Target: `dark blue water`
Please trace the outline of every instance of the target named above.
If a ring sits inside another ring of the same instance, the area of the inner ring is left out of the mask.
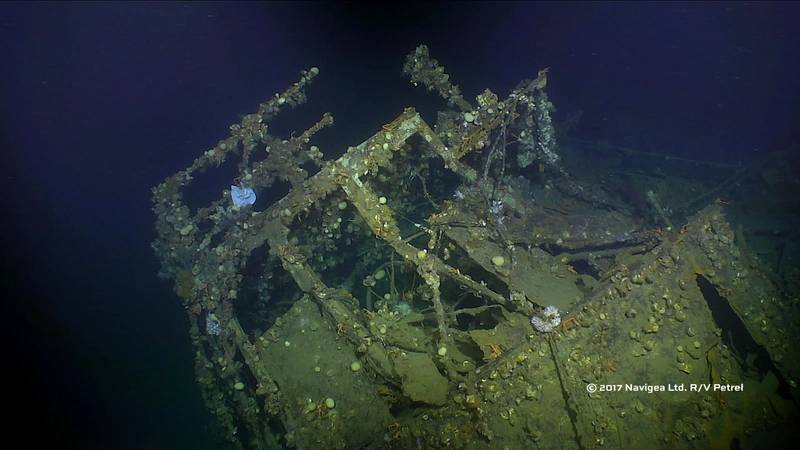
[[[15,426],[32,427],[37,432],[20,436],[33,444],[63,448],[212,448],[207,416],[195,384],[185,314],[169,285],[156,279],[158,264],[149,246],[153,236],[149,189],[227,135],[227,126],[295,79],[300,69],[318,65],[322,74],[309,90],[310,104],[275,124],[280,131],[299,129],[325,111],[333,112],[337,124],[322,136],[330,149],[356,145],[411,104],[430,115],[439,104],[400,75],[405,54],[425,42],[470,99],[487,87],[504,96],[520,80],[550,66],[549,94],[561,117],[582,112],[575,136],[680,156],[745,164],[797,141],[800,51],[800,8],[794,3],[561,4],[477,3],[366,7],[314,4],[94,4],[17,3],[0,5],[0,136],[3,213],[2,258],[3,333],[6,346],[4,380],[15,401],[5,404]]]

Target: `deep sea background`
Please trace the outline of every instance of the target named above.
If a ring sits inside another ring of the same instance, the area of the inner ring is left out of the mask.
[[[158,263],[149,246],[154,234],[149,189],[225,136],[229,125],[293,81],[301,69],[317,65],[322,73],[308,90],[309,103],[281,120],[278,130],[303,130],[327,110],[333,113],[337,124],[318,136],[327,158],[361,141],[413,104],[433,123],[431,112],[442,103],[400,75],[404,57],[420,43],[426,43],[470,100],[487,86],[503,97],[520,80],[550,66],[548,91],[560,114],[583,111],[576,135],[681,156],[746,164],[767,151],[798,142],[800,74],[800,7],[795,3],[490,3],[379,5],[296,3],[0,3],[0,182],[2,186],[2,314],[4,408],[13,417],[5,425],[32,445],[56,448],[213,449],[207,415],[194,382],[193,362],[184,312],[170,285],[156,278]],[[210,195],[218,195],[223,185],[208,185]]]

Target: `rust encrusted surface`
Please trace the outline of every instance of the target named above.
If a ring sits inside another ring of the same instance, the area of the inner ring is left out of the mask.
[[[230,128],[232,134],[153,190],[158,238],[153,245],[186,308],[195,349],[198,383],[230,446],[241,448],[526,448],[675,448],[724,447],[742,429],[765,429],[796,417],[796,409],[773,393],[780,377],[795,396],[800,357],[793,341],[798,334],[797,299],[779,289],[732,229],[718,204],[697,212],[681,230],[662,230],[613,207],[614,201],[578,188],[551,153],[552,130],[537,129],[535,117],[549,119],[550,104],[544,92],[547,70],[524,82],[504,100],[486,89],[472,106],[423,46],[408,57],[405,70],[456,107],[441,112],[433,128],[411,107],[335,160],[325,161],[311,140],[334,120],[328,113],[297,137],[282,140],[269,135],[267,122],[284,107],[303,103],[305,86],[320,72],[314,68],[303,72],[299,81]],[[227,189],[211,204],[191,209],[182,196],[196,174],[218,166],[234,153],[242,155],[234,183],[267,190],[282,180],[290,185],[288,194],[261,208],[234,208]],[[730,305],[755,341],[765,348],[776,370],[761,379],[747,378],[735,348],[729,347],[698,284],[698,277],[708,280]],[[517,139],[541,150],[538,169],[559,178],[542,188],[506,174],[504,140],[518,119],[523,121]],[[747,385],[744,395],[685,393],[657,397],[645,393],[587,392],[587,385],[706,383],[710,382]],[[561,325],[551,334],[538,333],[529,324],[531,314],[550,304],[560,308]],[[264,313],[257,326],[242,315],[242,302],[254,292],[278,317]],[[435,198],[428,192],[450,174],[454,181],[447,195]],[[409,195],[429,209],[422,217],[412,215],[420,208],[409,203]],[[417,198],[402,189],[417,182]],[[332,278],[331,267],[349,273]],[[299,168],[316,165],[316,174]]]

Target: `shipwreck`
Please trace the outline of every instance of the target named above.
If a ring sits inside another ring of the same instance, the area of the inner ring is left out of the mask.
[[[610,189],[573,175],[561,154],[547,93],[548,69],[522,82],[504,98],[487,89],[470,102],[424,45],[409,54],[403,70],[412,82],[443,98],[437,117],[425,119],[409,106],[364,141],[346,149],[324,149],[338,158],[326,159],[314,136],[334,122],[329,113],[303,131],[284,138],[270,135],[269,122],[284,109],[304,104],[306,88],[320,72],[316,67],[303,71],[299,80],[230,127],[229,135],[152,190],[157,234],[153,247],[188,314],[198,384],[223,438],[231,448],[368,449],[393,448],[728,448],[762,432],[779,429],[797,420],[798,348],[798,297],[755,257],[713,193],[688,200],[681,212],[666,208],[657,191],[641,191],[645,213],[632,207]],[[196,175],[233,163],[236,174],[209,205],[192,205],[184,198]],[[743,387],[743,391],[689,391],[691,385]],[[685,390],[659,394],[652,389],[681,385]]]

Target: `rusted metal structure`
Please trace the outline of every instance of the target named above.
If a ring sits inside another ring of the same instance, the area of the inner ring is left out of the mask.
[[[298,136],[283,140],[269,135],[268,122],[283,108],[305,102],[304,88],[319,72],[315,67],[303,72],[300,80],[231,127],[231,135],[154,189],[157,238],[153,246],[189,315],[199,385],[229,444],[241,448],[598,448],[723,447],[751,432],[778,426],[798,417],[794,399],[800,361],[792,340],[798,336],[797,299],[779,288],[732,230],[718,204],[697,212],[679,229],[660,228],[626,212],[617,199],[576,183],[559,164],[546,94],[547,70],[520,84],[505,100],[486,89],[472,106],[423,45],[407,58],[405,73],[449,101],[432,127],[412,107],[335,160],[326,162],[312,140],[318,131],[334,122],[329,114]],[[210,205],[192,209],[183,197],[196,175],[224,164],[234,154],[241,156],[233,183],[275,196],[273,203],[236,207],[227,189]],[[771,366],[760,380],[747,379],[747,354],[738,354],[707,300],[713,296],[723,300]],[[659,396],[614,386],[710,383],[749,386],[745,392],[681,392]],[[529,319],[551,304],[564,312],[553,332],[539,332]],[[589,385],[610,386],[610,391],[586,392]]]

